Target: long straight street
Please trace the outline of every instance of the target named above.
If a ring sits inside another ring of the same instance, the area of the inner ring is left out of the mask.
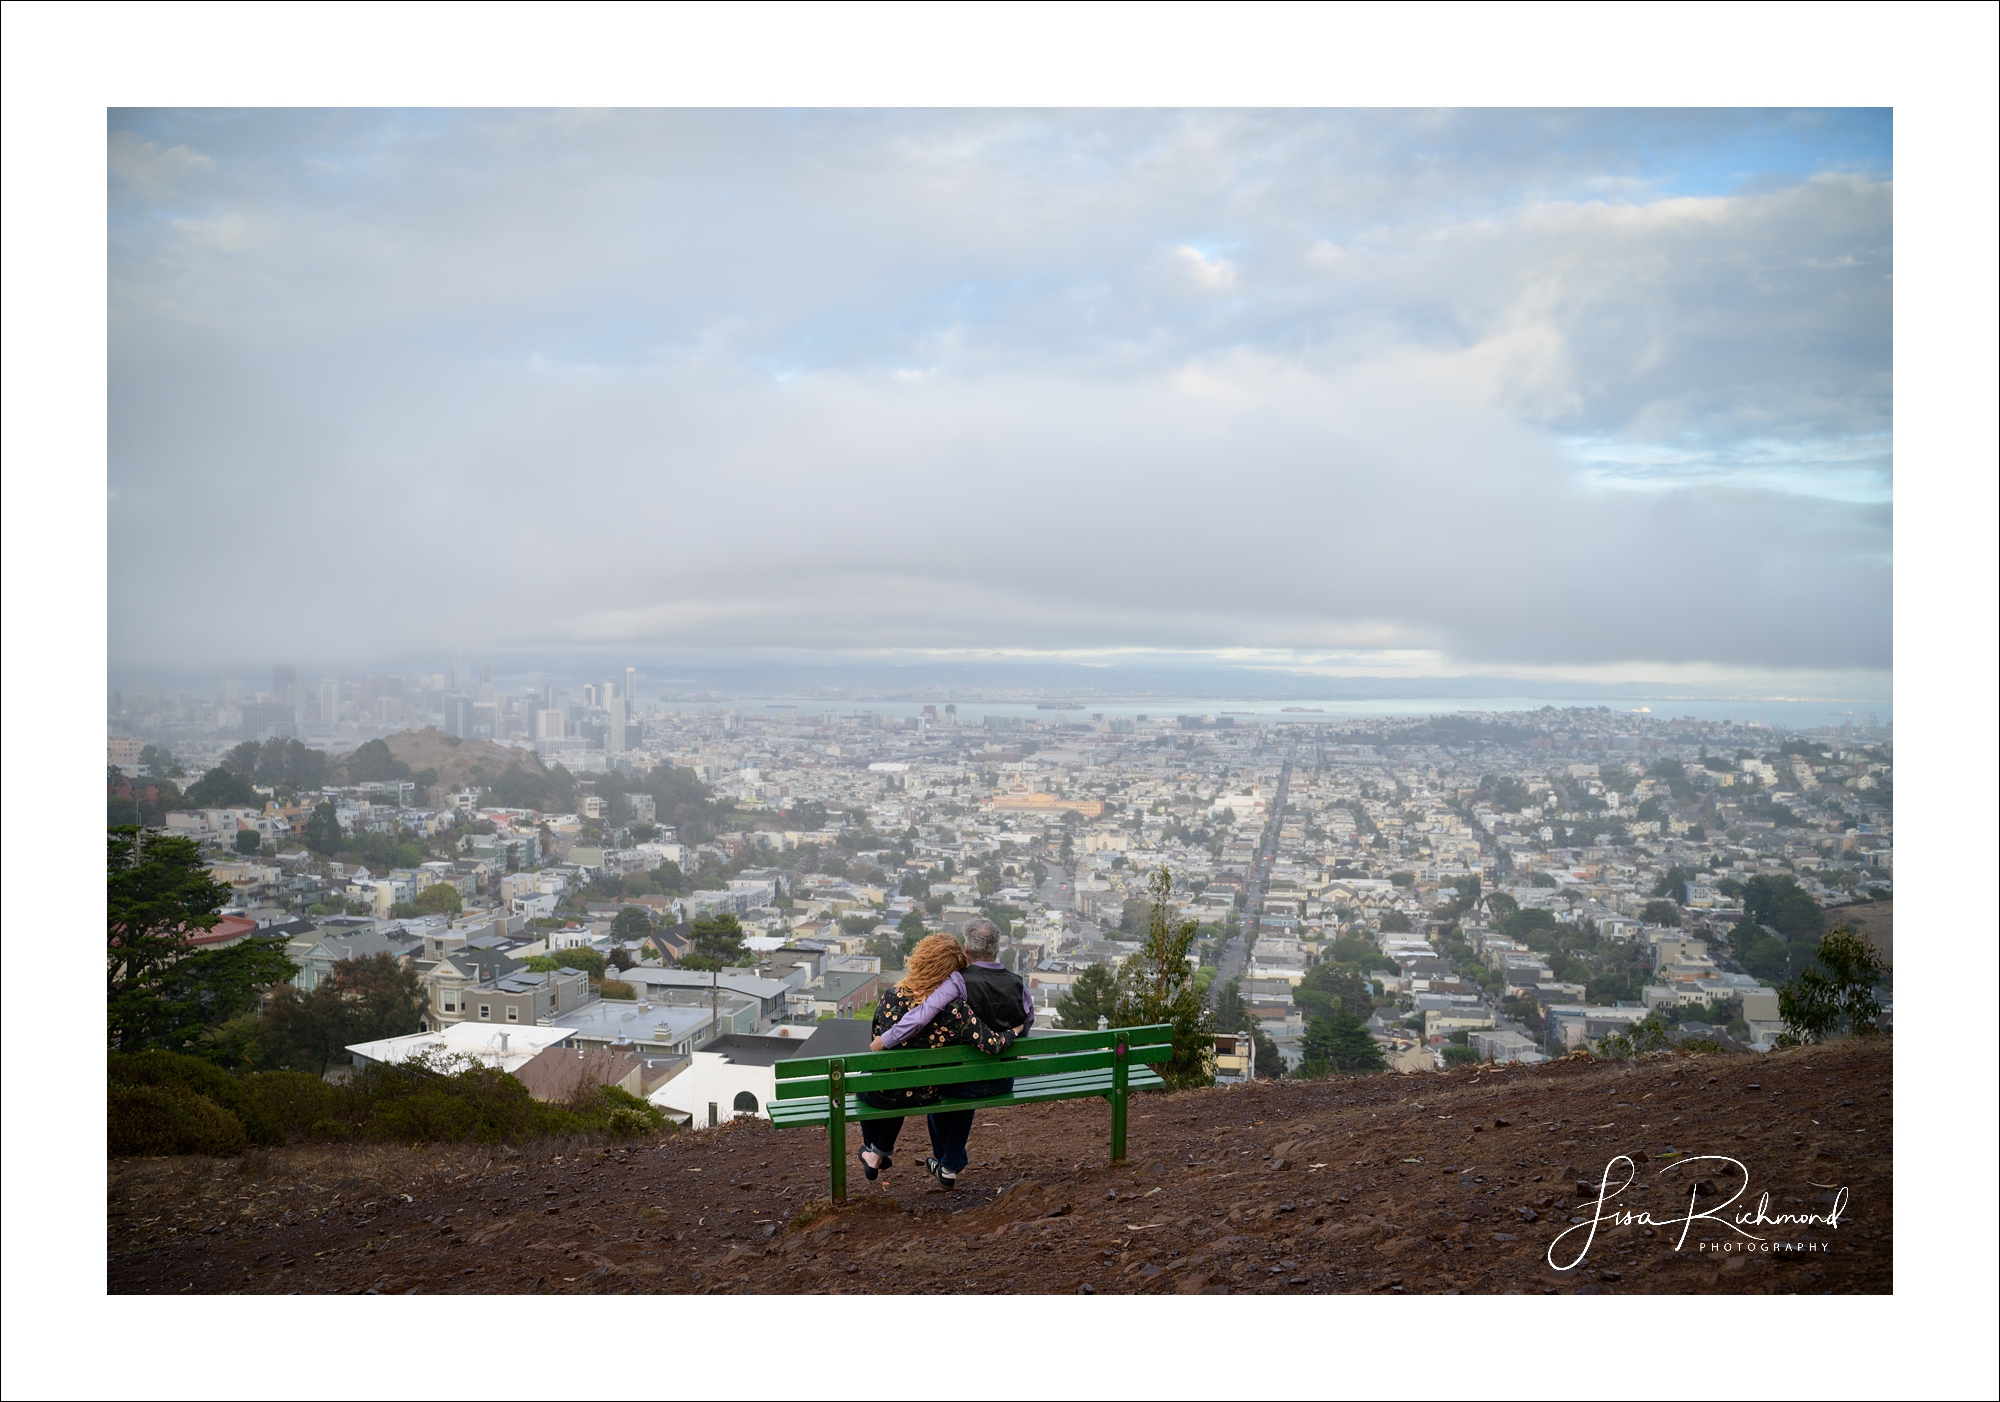
[[[1227,943],[1218,958],[1217,975],[1211,987],[1211,1000],[1219,997],[1221,988],[1246,970],[1250,947],[1256,936],[1266,880],[1277,849],[1293,766],[1289,758],[1282,767],[1264,832],[1246,880],[1245,902],[1239,935]]]

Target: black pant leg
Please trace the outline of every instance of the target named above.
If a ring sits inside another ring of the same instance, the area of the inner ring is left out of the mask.
[[[905,1116],[861,1121],[862,1140],[863,1146],[886,1155],[892,1153],[905,1121]],[[864,1104],[875,1104],[869,1092],[864,1092],[858,1097]]]
[[[945,1170],[955,1173],[965,1168],[968,1161],[967,1146],[975,1115],[973,1110],[936,1111],[926,1118],[934,1156]]]

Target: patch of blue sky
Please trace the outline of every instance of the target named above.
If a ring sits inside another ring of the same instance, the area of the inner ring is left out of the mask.
[[[1657,492],[1691,489],[1777,492],[1862,505],[1881,505],[1893,502],[1893,455],[1890,434],[1873,434],[1844,437],[1783,440],[1760,438],[1725,444],[1680,445],[1572,436],[1561,443],[1589,485],[1606,490]]]
[[[1714,197],[1797,183],[1823,173],[1844,172],[1886,178],[1892,173],[1892,110],[1885,108],[1712,111],[1691,110],[1492,114],[1502,125],[1498,145],[1534,140],[1533,176],[1504,183],[1486,197],[1492,208],[1504,208],[1532,201],[1599,201],[1615,204],[1644,203],[1668,197]],[[1475,137],[1433,154],[1445,165],[1470,164],[1479,143]],[[1459,219],[1475,213],[1463,195],[1439,211]]]
[[[1660,152],[1660,194],[1715,197],[1766,184],[1788,184],[1830,171],[1885,178],[1891,175],[1893,152],[1891,108],[1758,113],[1750,123],[1724,141]]]

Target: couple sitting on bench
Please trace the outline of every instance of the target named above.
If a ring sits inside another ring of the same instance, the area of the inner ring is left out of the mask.
[[[1004,1054],[1034,1021],[1034,1007],[1021,978],[998,963],[1000,933],[994,922],[981,918],[966,924],[963,945],[945,933],[927,935],[911,953],[901,981],[880,997],[874,1017],[872,1050],[969,1046],[989,1055]],[[952,1188],[968,1161],[967,1148],[975,1111],[942,1109],[926,1114],[932,1152],[924,1167],[943,1187]],[[872,1108],[920,1110],[958,1100],[973,1100],[1012,1092],[1011,1077],[984,1081],[860,1093],[858,1099]],[[872,1182],[893,1164],[892,1153],[904,1122],[902,1116],[863,1120],[860,1159],[865,1177]]]

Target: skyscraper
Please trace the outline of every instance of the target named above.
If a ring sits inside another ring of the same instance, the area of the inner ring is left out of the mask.
[[[627,703],[624,697],[617,694],[618,688],[614,682],[608,681],[604,684],[602,700],[606,715],[605,749],[607,753],[623,753],[626,749],[626,725]]]

